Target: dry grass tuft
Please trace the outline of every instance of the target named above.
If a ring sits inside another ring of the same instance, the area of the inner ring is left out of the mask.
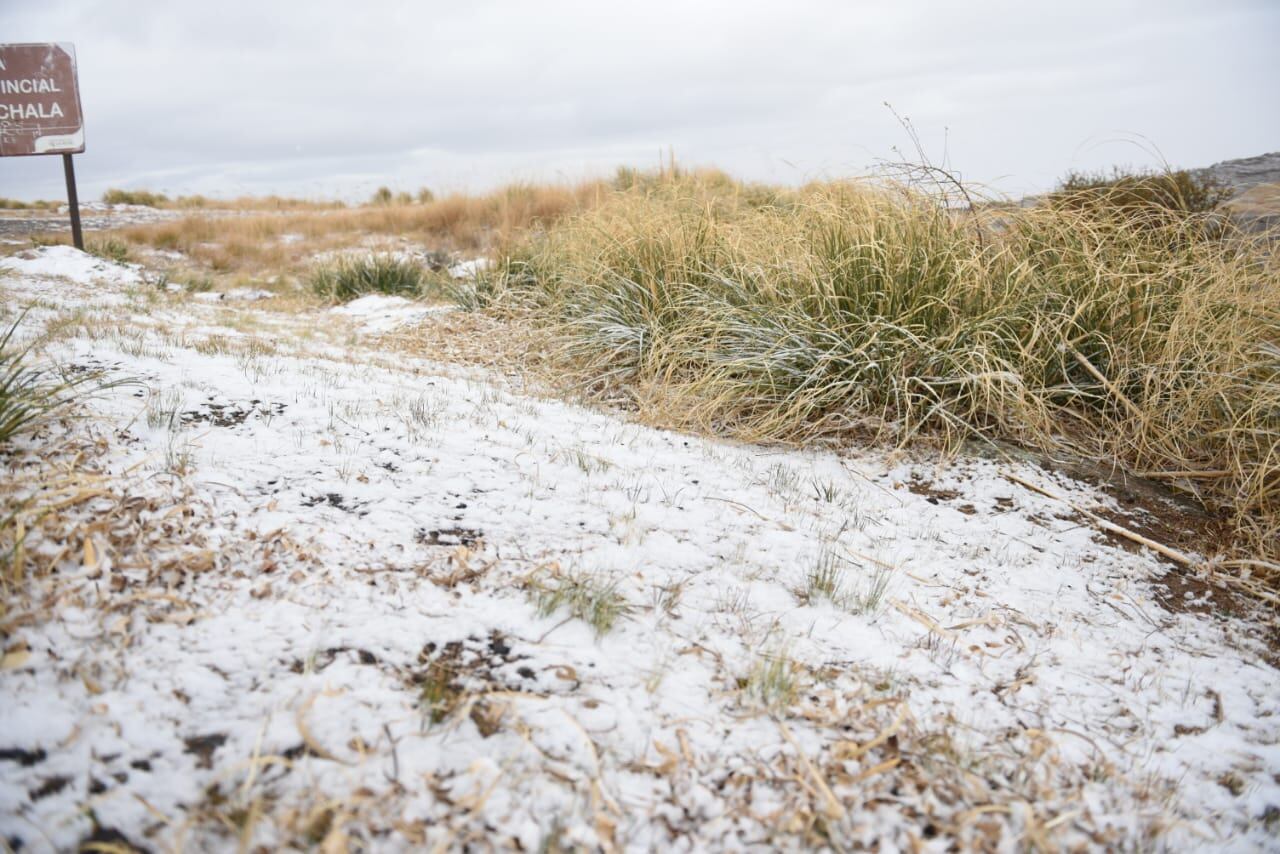
[[[555,570],[542,577],[532,577],[528,583],[528,594],[540,617],[549,617],[563,610],[569,617],[584,620],[598,637],[608,633],[618,621],[629,613],[630,609],[616,582],[607,581],[587,572],[563,572]]]
[[[315,294],[330,302],[345,302],[369,294],[378,294],[414,297],[420,295],[424,280],[424,270],[413,261],[384,254],[373,254],[364,256],[345,257],[317,267],[310,275],[310,285]]]

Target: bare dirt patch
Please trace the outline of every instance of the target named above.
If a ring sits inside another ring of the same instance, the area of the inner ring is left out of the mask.
[[[438,546],[454,546],[461,545],[469,548],[474,546],[483,538],[483,534],[480,530],[458,527],[428,530],[419,530],[416,534],[417,541],[425,545]]]
[[[217,427],[233,427],[241,425],[250,417],[255,415],[271,417],[282,414],[286,408],[286,404],[275,402],[265,402],[255,399],[246,404],[226,403],[205,403],[194,409],[182,412],[180,418],[183,425],[204,424]]]

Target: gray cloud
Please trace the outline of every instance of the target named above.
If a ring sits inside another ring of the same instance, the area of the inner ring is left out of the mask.
[[[1280,41],[1280,8],[1268,2],[1079,0],[1068,5],[979,0],[963,4],[915,2],[551,2],[406,3],[315,0],[295,3],[7,0],[0,7],[0,33],[5,41],[74,41],[78,50],[89,149],[78,164],[86,196],[116,184],[218,194],[268,191],[361,197],[374,185],[481,188],[512,179],[572,178],[605,172],[619,163],[652,164],[668,146],[685,162],[720,165],[748,178],[789,181],[857,172],[910,143],[884,102],[911,118],[933,158],[944,152],[967,177],[1013,192],[1042,188],[1068,168],[1151,161],[1130,139],[1146,138],[1175,164],[1193,165],[1280,148],[1280,111],[1271,109],[1280,72],[1272,46]],[[8,158],[0,162],[0,195],[56,197],[60,191],[57,158]]]

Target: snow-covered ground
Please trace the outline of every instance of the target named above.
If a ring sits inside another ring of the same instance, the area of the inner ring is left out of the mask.
[[[22,328],[57,330],[42,353],[66,366],[140,380],[101,392],[86,404],[89,416],[50,427],[3,458],[8,492],[57,502],[56,510],[30,522],[28,583],[8,598],[0,679],[0,836],[24,850],[69,850],[85,840],[150,848],[301,847],[417,849],[421,846],[712,850],[818,847],[928,849],[1274,849],[1280,826],[1280,680],[1251,624],[1189,603],[1171,611],[1156,596],[1169,565],[1110,544],[1067,506],[1009,480],[1010,474],[1089,507],[1110,505],[1098,490],[1027,465],[965,460],[942,466],[878,452],[785,451],[650,429],[619,416],[537,396],[514,379],[406,356],[377,337],[393,325],[429,322],[421,307],[372,297],[341,310],[283,314],[266,302],[204,302],[157,291],[137,272],[57,246],[0,261],[4,306],[33,306]]]

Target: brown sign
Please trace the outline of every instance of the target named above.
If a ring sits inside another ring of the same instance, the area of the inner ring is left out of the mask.
[[[82,115],[78,90],[74,47],[69,44],[0,44],[0,156],[82,153],[85,147]]]

